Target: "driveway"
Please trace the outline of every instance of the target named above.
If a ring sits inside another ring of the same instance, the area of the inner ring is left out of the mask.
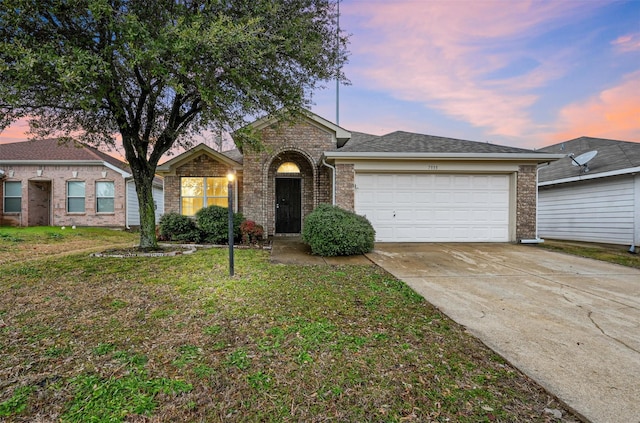
[[[455,321],[464,326],[487,345],[540,384],[580,415],[592,422],[640,423],[640,270],[539,249],[532,246],[505,244],[393,244],[376,244],[374,251],[366,256],[407,284]]]

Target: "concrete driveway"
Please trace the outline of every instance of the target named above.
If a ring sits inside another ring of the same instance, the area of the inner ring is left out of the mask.
[[[505,244],[376,244],[374,251],[367,257],[407,284],[455,321],[464,326],[487,345],[540,384],[583,417],[593,422],[640,423],[640,270],[538,249],[532,246]]]

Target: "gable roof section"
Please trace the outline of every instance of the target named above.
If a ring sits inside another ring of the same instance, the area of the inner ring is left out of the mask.
[[[588,137],[585,136],[542,148],[538,151],[553,153],[562,153],[566,157],[540,169],[539,178],[540,185],[550,185],[556,183],[569,182],[577,180],[591,179],[629,173],[640,172],[640,143]],[[589,171],[587,173],[581,172],[581,168],[574,165],[572,160],[568,155],[572,152],[575,157],[587,152],[596,150],[598,153],[588,164]]]
[[[556,160],[562,156],[557,154],[541,153],[531,150],[486,143],[400,131],[396,131],[382,136],[358,133],[343,147],[335,151],[325,153],[327,158],[372,159],[466,159],[484,159],[488,160],[501,159],[531,160],[541,162]]]
[[[302,119],[308,123],[334,135],[337,147],[342,147],[352,136],[350,132],[339,126],[308,110],[304,110]],[[287,113],[284,110],[279,113],[267,116],[257,120],[249,125],[254,129],[259,130],[279,122],[283,119],[280,113]]]
[[[125,177],[131,176],[131,170],[129,166],[123,162],[91,146],[75,141],[65,142],[61,142],[57,139],[45,139],[41,140],[33,140],[21,142],[4,144],[0,144],[0,165],[5,164],[17,163],[26,164],[43,164],[65,162],[102,163],[105,165],[119,172]]]
[[[236,170],[241,170],[242,168],[241,156],[239,161],[234,159],[239,157],[239,150],[231,150],[227,152],[221,153],[214,150],[210,147],[203,143],[201,143],[191,149],[184,152],[170,160],[158,166],[156,170],[159,174],[170,174],[179,166],[197,157],[201,154],[205,154],[212,158],[225,164]]]

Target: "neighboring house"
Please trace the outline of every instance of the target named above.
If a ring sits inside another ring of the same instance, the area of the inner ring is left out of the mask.
[[[540,235],[545,238],[608,243],[636,246],[640,245],[640,143],[585,137],[575,139],[540,149],[539,151],[549,153],[563,153],[566,157],[539,169],[539,219]],[[587,164],[588,170],[576,164],[568,155],[572,154],[575,159],[582,155],[594,151],[598,152]]]
[[[157,170],[164,178],[165,211],[192,215],[201,207],[213,204],[227,206],[227,172],[235,171],[234,208],[264,227],[268,235],[299,234],[305,218],[319,203],[330,203],[366,216],[375,228],[377,242],[533,242],[536,237],[536,170],[539,163],[557,160],[564,156],[484,143],[402,132],[378,136],[348,131],[308,111],[296,124],[281,123],[275,118],[260,119],[250,126],[260,134],[264,148],[260,151],[248,148],[219,153],[202,144],[159,166]]]
[[[139,225],[138,203],[130,168],[124,163],[111,156],[92,147],[75,142],[61,144],[55,138],[6,144],[0,144],[0,195],[2,199],[0,206],[0,225],[37,226],[86,226],[129,227]],[[154,183],[154,199],[156,203],[156,221],[163,212],[162,181],[158,178]]]

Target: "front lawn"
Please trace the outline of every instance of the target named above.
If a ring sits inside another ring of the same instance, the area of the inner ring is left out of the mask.
[[[1,237],[0,246],[5,261],[0,268],[0,420],[12,422],[35,421],[88,422],[152,421],[207,422],[231,421],[254,422],[398,422],[402,421],[473,422],[558,422],[552,412],[562,410],[567,421],[575,421],[557,401],[399,281],[375,266],[289,266],[269,264],[267,252],[255,250],[236,251],[236,277],[229,279],[226,249],[211,249],[177,257],[95,258],[86,253],[41,257],[26,261],[10,258],[13,240]]]
[[[139,244],[139,234],[121,230],[81,227],[77,228],[67,227],[0,227],[0,266],[9,262],[29,260],[42,257],[65,254],[70,251],[93,251],[107,246],[122,245],[130,246]]]

